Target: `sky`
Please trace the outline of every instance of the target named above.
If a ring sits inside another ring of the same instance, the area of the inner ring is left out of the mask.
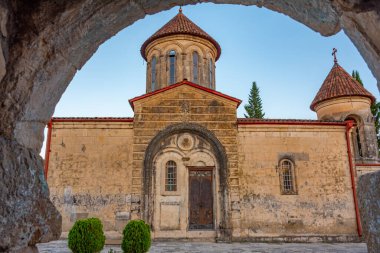
[[[324,37],[302,24],[293,20],[287,16],[263,8],[234,5],[222,5],[208,3],[184,6],[183,13],[220,43],[222,50],[221,58],[216,62],[216,90],[226,94],[244,100],[238,109],[238,117],[244,117],[244,106],[247,102],[249,91],[254,80],[258,84],[266,118],[299,119],[316,119],[316,113],[308,108],[333,65],[332,48],[337,48],[338,63],[349,73],[357,69],[366,88],[379,100],[379,92],[376,86],[376,81],[360,54],[343,31],[331,37]],[[147,16],[124,29],[100,46],[97,51],[74,77],[55,109],[54,117],[133,117],[133,112],[128,102],[130,98],[144,94],[146,85],[146,64],[140,54],[140,48],[143,42],[178,13],[178,6],[169,10]]]

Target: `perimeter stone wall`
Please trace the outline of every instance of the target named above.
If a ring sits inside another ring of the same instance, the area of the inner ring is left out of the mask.
[[[50,198],[62,216],[62,228],[64,232],[69,230],[77,219],[92,217],[97,217],[101,219],[105,230],[116,230],[121,231],[130,218],[131,206],[135,199],[131,192],[132,153],[133,135],[132,122],[66,122],[64,123],[53,123],[50,160],[47,180],[50,190]]]
[[[293,241],[341,241],[357,239],[355,212],[351,185],[344,126],[302,126],[280,125],[238,125],[239,163],[241,186],[241,222],[240,237],[254,241],[267,236],[268,240]],[[297,195],[282,195],[280,189],[279,161],[284,158],[294,161]]]

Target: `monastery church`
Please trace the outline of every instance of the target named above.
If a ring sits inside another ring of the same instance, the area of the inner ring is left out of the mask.
[[[358,175],[379,169],[378,152],[374,123],[370,108],[375,98],[343,69],[335,59],[333,66],[311,104],[310,108],[317,113],[318,120],[298,120],[237,118],[237,110],[242,100],[217,91],[215,79],[215,65],[221,54],[221,48],[217,41],[186,17],[180,9],[178,14],[143,43],[140,53],[147,63],[146,94],[128,100],[134,111],[134,117],[116,118],[52,118],[48,125],[45,172],[50,190],[50,198],[61,213],[63,231],[69,231],[76,220],[89,217],[100,217],[105,230],[121,232],[130,219],[143,219],[150,225],[153,239],[178,239],[222,241],[256,241],[329,242],[358,241],[362,232],[355,188]]]

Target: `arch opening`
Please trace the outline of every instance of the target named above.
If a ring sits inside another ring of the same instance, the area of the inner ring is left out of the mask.
[[[231,237],[231,232],[229,212],[229,196],[227,180],[228,175],[227,158],[224,148],[214,134],[204,127],[198,124],[192,123],[179,123],[177,124],[171,125],[158,133],[150,142],[145,153],[143,171],[143,180],[142,217],[150,224],[156,224],[153,217],[158,211],[154,211],[155,199],[156,194],[154,185],[156,172],[159,168],[156,167],[155,160],[157,156],[162,156],[162,150],[167,143],[170,136],[177,134],[188,134],[199,137],[205,140],[210,144],[212,155],[215,159],[216,162],[215,167],[217,175],[217,187],[218,191],[215,190],[215,192],[217,199],[219,216],[215,225],[217,239],[223,241],[230,241]],[[194,165],[203,165],[203,161],[197,161]],[[183,156],[177,154],[178,158]]]
[[[4,141],[2,146],[12,154],[16,152],[13,146],[17,143],[17,147],[28,152],[37,153],[42,143],[41,131],[52,115],[56,104],[74,75],[97,49],[99,45],[125,27],[142,18],[147,14],[152,14],[170,7],[174,4],[186,4],[192,1],[188,1],[140,5],[133,2],[126,4],[117,2],[107,3],[100,2],[91,6],[85,1],[77,1],[73,3],[66,3],[55,6],[33,3],[41,8],[22,8],[21,1],[15,1],[4,8],[5,23],[9,22],[8,27],[1,30],[4,40],[2,47],[0,76],[2,84],[1,101],[3,106],[0,112],[0,128]],[[380,44],[373,33],[378,25],[373,21],[374,27],[368,27],[366,32],[357,30],[360,24],[369,20],[379,20],[369,5],[371,1],[351,7],[343,3],[319,2],[313,10],[306,6],[294,6],[292,2],[288,1],[289,5],[280,6],[260,2],[260,6],[282,12],[318,31],[324,35],[330,35],[335,33],[342,27],[361,52],[376,77],[380,81],[380,60],[379,53]],[[310,17],[321,17],[303,11],[292,13],[296,9],[307,10],[314,13],[319,11],[324,15],[323,23]],[[34,29],[21,29],[18,24],[29,24]],[[21,164],[14,163],[12,170],[21,171]],[[38,191],[44,183],[40,182],[39,186],[31,186],[31,191]],[[39,20],[40,28],[29,23],[33,20]],[[68,22],[69,16],[82,17]],[[40,197],[47,200],[45,191]],[[71,30],[71,33],[62,33],[62,30]],[[32,157],[30,161],[34,162],[39,159]],[[45,240],[55,238],[46,236]],[[41,171],[42,164],[37,165]],[[29,153],[22,156],[30,157]],[[83,13],[83,8],[89,11]],[[49,229],[55,225],[49,224]],[[26,71],[25,65],[29,66]],[[227,3],[230,1],[221,1]],[[100,20],[105,22],[96,22]]]

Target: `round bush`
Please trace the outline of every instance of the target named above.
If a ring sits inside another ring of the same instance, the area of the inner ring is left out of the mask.
[[[126,226],[123,231],[122,249],[124,253],[144,253],[148,251],[151,245],[151,235],[149,225],[142,220],[131,220]]]
[[[99,252],[103,249],[105,241],[105,237],[103,231],[103,227],[101,221],[97,218],[89,218],[87,219],[77,220],[74,225],[69,232],[68,237],[68,246],[72,251],[74,253],[94,253]]]

